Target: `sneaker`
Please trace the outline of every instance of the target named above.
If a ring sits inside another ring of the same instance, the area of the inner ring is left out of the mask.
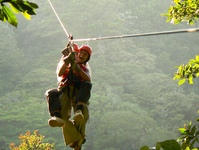
[[[52,118],[48,120],[48,124],[52,127],[63,127],[65,124],[64,120],[60,118],[54,116],[53,118],[52,116]]]
[[[78,121],[78,122],[83,120],[84,119],[84,115],[83,115],[81,110],[77,110],[74,115],[73,119],[76,121]]]

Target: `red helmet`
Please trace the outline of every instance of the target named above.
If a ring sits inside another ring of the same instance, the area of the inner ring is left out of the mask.
[[[75,52],[79,52],[79,48],[78,44],[74,43],[73,46]]]
[[[92,48],[91,47],[87,45],[84,45],[79,48],[79,52],[82,50],[84,50],[88,52],[91,57],[92,53]]]

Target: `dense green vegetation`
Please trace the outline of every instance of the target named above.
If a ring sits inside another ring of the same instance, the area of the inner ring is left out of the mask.
[[[90,100],[90,121],[87,127],[87,141],[83,148],[86,150],[136,150],[144,145],[155,146],[157,141],[178,137],[177,129],[185,123],[195,119],[197,115],[197,101],[199,97],[197,88],[199,84],[196,80],[193,86],[185,85],[179,87],[173,80],[173,73],[176,69],[175,66],[179,64],[185,63],[191,58],[195,57],[198,53],[197,37],[199,33],[188,33],[186,34],[166,35],[149,37],[120,39],[96,41],[91,41],[88,43],[93,49],[93,55],[90,62],[92,68],[93,82],[92,96]],[[32,17],[31,22],[24,21],[23,17],[19,16],[20,23],[17,29],[8,24],[2,23],[0,25],[1,30],[0,39],[0,54],[1,58],[0,63],[0,113],[1,117],[0,126],[0,141],[1,149],[9,150],[9,144],[13,142],[17,144],[17,139],[18,135],[31,131],[38,130],[41,134],[45,136],[45,142],[54,143],[57,150],[66,149],[62,140],[61,129],[57,128],[50,128],[47,123],[49,117],[44,96],[44,91],[57,85],[55,70],[60,57],[62,48],[67,44],[67,37],[52,11],[47,1],[33,0],[43,9],[38,9],[37,15]],[[66,3],[60,0],[53,1],[53,3],[61,19],[69,32],[73,34],[75,38],[83,38],[141,33],[185,28],[189,28],[187,24],[182,24],[175,26],[165,23],[165,18],[160,16],[161,13],[166,12],[171,0],[160,1],[156,0],[147,1],[141,0],[117,0],[85,1],[76,0]]]

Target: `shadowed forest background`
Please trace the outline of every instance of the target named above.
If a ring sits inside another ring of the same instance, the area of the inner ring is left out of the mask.
[[[124,38],[110,40],[90,41],[82,44],[89,44],[93,49],[93,54],[90,61],[90,65],[92,69],[92,96],[90,100],[90,120],[87,126],[87,141],[83,146],[83,150],[137,150],[144,145],[154,146],[158,140],[159,141],[178,137],[178,127],[196,118],[198,107],[197,103],[199,96],[198,91],[199,83],[196,79],[193,85],[186,85],[178,86],[177,81],[173,81],[173,74],[176,70],[175,66],[180,64],[187,63],[189,59],[194,58],[198,53],[198,33],[185,33],[181,34],[164,35],[134,38]],[[57,85],[55,70],[61,56],[61,50],[64,48],[68,41],[67,37],[49,5],[47,1],[31,0],[39,5],[40,9],[36,10],[37,14],[30,22],[18,14],[19,24],[17,29],[6,23],[0,23],[0,110],[0,149],[7,150],[11,142],[18,143],[18,136],[29,130],[31,131],[38,130],[41,134],[45,136],[45,142],[54,143],[57,150],[70,149],[64,145],[62,137],[62,132],[60,128],[51,128],[47,123],[49,116],[44,95],[45,91],[50,88],[55,88]],[[176,26],[165,22],[166,18],[159,15],[166,12],[170,4],[171,0],[166,0],[162,1],[154,0],[147,1],[141,0],[103,0],[83,1],[77,0],[69,1],[57,0],[52,2],[68,32],[73,34],[75,39],[82,38],[86,38],[143,33],[192,28],[184,23]],[[82,41],[77,43],[81,45]],[[197,27],[196,23],[193,27]]]

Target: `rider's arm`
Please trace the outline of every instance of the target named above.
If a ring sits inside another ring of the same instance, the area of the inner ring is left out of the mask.
[[[64,75],[67,68],[67,66],[63,60],[63,59],[62,57],[57,67],[56,74],[57,72],[57,76],[62,77],[60,76]]]

